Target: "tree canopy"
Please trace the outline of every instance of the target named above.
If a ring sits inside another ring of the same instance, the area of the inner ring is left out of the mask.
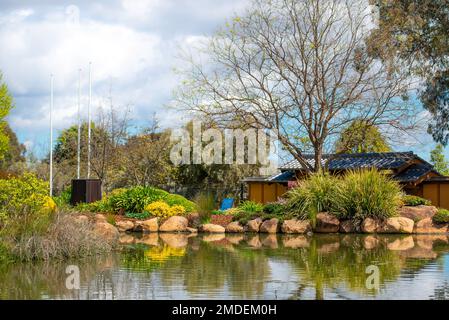
[[[380,132],[378,127],[364,121],[359,120],[355,120],[341,134],[336,144],[336,153],[356,153],[379,152],[389,152],[391,149],[382,133]]]
[[[437,144],[437,146],[431,151],[430,156],[430,161],[434,166],[435,169],[440,173],[444,175],[449,175],[449,163],[445,158],[443,151],[444,149],[442,144]]]
[[[3,82],[3,77],[0,72],[0,160],[4,158],[8,151],[9,145],[9,137],[6,131],[7,124],[5,120],[6,116],[8,115],[10,111],[13,107],[13,99],[11,95],[5,82]]]

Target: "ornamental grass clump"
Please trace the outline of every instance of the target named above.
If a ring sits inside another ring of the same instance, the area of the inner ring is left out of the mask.
[[[384,219],[397,215],[397,211],[402,203],[402,191],[399,183],[393,180],[387,175],[375,169],[368,169],[364,170],[350,171],[344,175],[338,189],[338,196],[334,197],[335,201],[333,208],[334,213],[341,218],[357,220],[362,220],[369,217]]]
[[[285,211],[301,219],[310,219],[313,225],[316,221],[316,217],[319,212],[333,212],[336,199],[340,194],[339,188],[341,183],[339,179],[327,173],[316,173],[311,175],[306,179],[299,182],[297,187],[289,191],[286,196],[287,200],[285,207]]]

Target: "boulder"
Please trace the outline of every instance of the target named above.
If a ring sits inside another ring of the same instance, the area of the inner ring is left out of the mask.
[[[247,224],[247,231],[250,232],[259,232],[261,224],[262,224],[262,219],[260,218],[255,218],[257,219],[250,220]]]
[[[381,224],[380,220],[371,218],[365,218],[362,223],[361,226],[361,228],[362,232],[367,233],[374,233],[378,231],[381,225]]]
[[[188,220],[184,217],[178,216],[174,216],[169,218],[164,222],[162,224],[159,228],[159,231],[164,232],[183,232],[187,230],[188,224]]]
[[[363,245],[365,249],[370,250],[371,250],[377,247],[380,243],[379,239],[378,239],[374,236],[368,235],[370,236],[366,236],[363,240]]]
[[[119,231],[122,232],[130,231],[134,229],[134,224],[132,221],[126,220],[116,221],[116,226]]]
[[[260,248],[262,245],[259,235],[255,235],[247,241],[247,244],[252,247],[255,248]]]
[[[242,241],[245,239],[244,235],[238,234],[235,234],[231,235],[227,235],[226,238],[227,241],[232,244],[237,245]]]
[[[357,231],[357,229],[353,221],[351,220],[345,220],[340,222],[339,231],[339,232],[344,233],[353,233]]]
[[[101,237],[107,241],[116,242],[119,238],[120,234],[117,228],[114,226],[106,222],[96,222],[94,226],[94,231],[97,235]]]
[[[416,233],[427,233],[431,234],[446,233],[449,231],[448,226],[448,224],[437,224],[433,222],[432,218],[425,218],[415,223],[415,226],[413,232]]]
[[[210,233],[223,233],[225,232],[225,228],[219,225],[208,223],[209,224],[204,224],[200,226],[200,230],[201,232]]]
[[[280,230],[284,233],[291,234],[303,234],[308,232],[312,230],[312,228],[309,220],[302,220],[293,219],[289,220],[285,220],[282,225]]]
[[[198,213],[194,212],[195,213],[189,213],[186,217],[188,220],[188,226],[193,228],[197,228],[201,223],[201,221],[200,217]]]
[[[276,249],[278,248],[278,244],[277,237],[275,234],[271,233],[271,234],[265,236],[262,241],[262,245],[268,247],[272,249]]]
[[[106,217],[102,214],[96,214],[95,217],[95,221],[98,222],[107,222],[107,221]]]
[[[385,220],[379,232],[388,233],[411,233],[413,232],[414,222],[413,220],[405,217],[393,217],[386,220]]]
[[[184,234],[163,233],[162,232],[159,236],[162,241],[168,246],[172,248],[183,248],[187,246],[188,242],[188,237]]]
[[[240,224],[238,221],[235,221],[230,223],[226,226],[225,231],[229,233],[240,233],[244,232],[244,228]]]
[[[326,213],[319,213],[317,214],[315,231],[319,233],[335,233],[339,231],[340,223],[340,221],[333,215]]]
[[[286,236],[282,238],[283,246],[289,248],[308,248],[310,245],[309,240],[306,236],[302,235],[298,235],[294,236]]]
[[[89,222],[89,218],[87,216],[83,215],[78,215],[80,216],[77,216],[74,218],[76,222],[81,223],[87,223]]]
[[[407,237],[394,240],[394,241],[387,244],[387,248],[390,250],[395,251],[402,251],[412,249],[414,246],[414,241],[412,236],[407,236]]]
[[[202,241],[207,242],[219,242],[227,238],[224,232],[222,233],[210,233],[202,237]]]
[[[436,214],[438,210],[435,206],[430,206],[420,205],[418,206],[404,206],[399,209],[399,216],[408,218],[416,222],[423,219],[427,218],[431,218]]]
[[[259,231],[263,233],[277,233],[278,229],[278,224],[279,220],[276,218],[271,218],[273,219],[265,220],[261,225]]]
[[[158,218],[151,218],[153,219],[148,219],[140,222],[140,226],[142,227],[142,231],[145,232],[157,232],[159,228],[158,223]]]
[[[159,246],[159,235],[156,233],[150,233],[148,234],[144,234],[142,237],[142,238],[137,241],[136,242],[144,244],[150,246]]]

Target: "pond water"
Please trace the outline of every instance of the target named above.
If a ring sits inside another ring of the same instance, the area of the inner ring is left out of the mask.
[[[152,234],[137,236],[123,234],[119,251],[110,254],[69,262],[26,263],[0,267],[0,299],[449,299],[449,240],[447,236],[437,235],[378,236],[368,235],[261,235],[256,234],[216,235]],[[78,266],[80,273],[80,290],[70,290],[66,288],[66,268],[69,264]]]

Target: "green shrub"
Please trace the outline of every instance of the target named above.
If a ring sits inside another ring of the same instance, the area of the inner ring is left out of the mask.
[[[212,212],[215,208],[215,203],[214,199],[212,195],[208,193],[199,193],[195,198],[194,202],[195,202],[197,212],[198,212],[201,223],[206,223],[210,221]]]
[[[251,201],[243,201],[238,207],[241,211],[246,212],[254,212],[252,213],[262,212],[264,207],[263,204],[258,203]]]
[[[412,206],[427,205],[431,205],[431,201],[428,200],[417,196],[409,195],[404,195],[402,198],[402,200],[405,206]]]
[[[398,208],[402,203],[401,199],[402,193],[400,185],[395,181],[391,179],[386,175],[374,169],[351,171],[346,173],[338,190],[338,195],[335,199],[335,204],[334,213],[343,218],[360,220],[368,217],[377,218],[388,218],[396,215]]]
[[[25,173],[21,176],[17,177],[11,177],[8,179],[0,179],[0,221],[8,218],[9,216],[24,212],[29,213],[37,213],[42,211],[49,199],[48,193],[49,191],[48,183],[37,178],[34,174],[29,173]]]
[[[262,212],[247,212],[241,211],[235,214],[234,213],[232,220],[234,221],[238,221],[241,225],[245,225],[249,222],[248,221],[258,218],[262,215]]]
[[[125,213],[125,217],[140,220],[144,220],[150,217],[150,213],[146,211],[145,211],[141,213],[133,213],[129,212]]]
[[[436,214],[432,218],[435,223],[449,223],[449,210],[444,209],[440,208]]]
[[[213,210],[212,212],[211,210],[211,215],[224,215],[225,213],[225,211],[217,210]]]
[[[285,211],[301,219],[310,219],[313,225],[315,224],[316,216],[319,212],[332,212],[336,195],[338,197],[340,181],[339,179],[326,173],[317,173],[311,175],[306,179],[299,182],[298,186],[287,193],[287,203],[285,207]]]
[[[185,210],[187,213],[195,211],[196,208],[195,203],[187,199],[180,195],[176,194],[167,194],[165,198],[163,199],[168,205],[172,206],[179,205],[185,208]]]
[[[263,208],[263,212],[269,214],[280,214],[284,212],[285,211],[285,207],[283,204],[276,202],[272,203],[270,203],[266,204]]]
[[[112,195],[106,199],[108,199],[109,204],[114,211],[118,211],[123,208],[127,212],[143,212],[145,206],[151,203],[159,200],[163,200],[168,194],[168,192],[157,188],[149,187],[137,186],[115,195]]]
[[[70,188],[66,188],[64,191],[63,190],[59,196],[54,196],[53,199],[58,207],[70,206],[71,194],[71,187],[68,187]]]

